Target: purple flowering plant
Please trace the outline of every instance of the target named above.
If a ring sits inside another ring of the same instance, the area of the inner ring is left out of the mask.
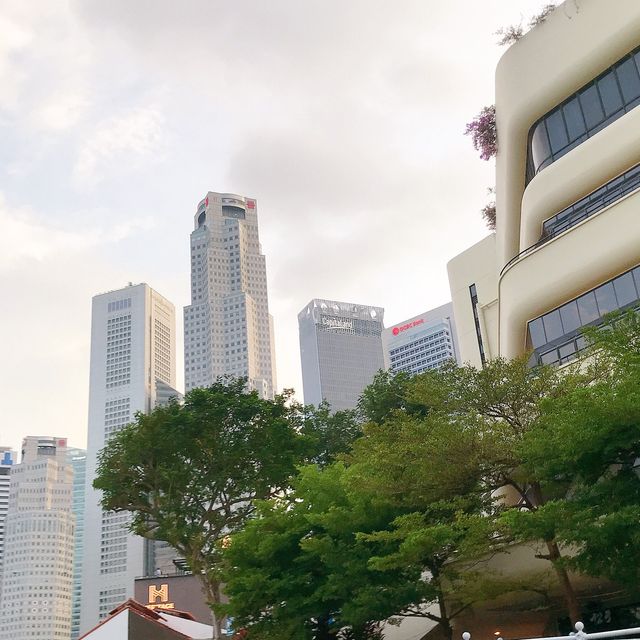
[[[497,154],[497,135],[495,105],[484,107],[476,117],[466,125],[465,135],[470,135],[475,149],[480,152],[480,158],[484,160],[489,160]]]

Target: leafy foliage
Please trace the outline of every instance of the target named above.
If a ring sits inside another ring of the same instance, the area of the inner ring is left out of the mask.
[[[225,573],[226,593],[231,599],[225,610],[233,616],[237,624],[246,626],[249,637],[259,638],[278,628],[279,638],[335,638],[340,634],[355,638],[374,638],[378,632],[374,622],[392,614],[408,599],[419,598],[422,587],[419,573],[402,568],[392,572],[374,571],[369,566],[371,546],[359,538],[357,532],[371,532],[388,526],[397,513],[387,504],[348,489],[344,464],[335,464],[322,470],[314,466],[303,467],[290,495],[260,505],[258,517],[247,524],[244,530],[234,535],[225,553],[228,567]]]
[[[219,566],[221,554],[220,543],[229,533],[242,528],[255,509],[253,500],[275,495],[287,486],[303,451],[301,438],[295,431],[287,405],[288,395],[279,396],[273,401],[261,399],[256,392],[245,393],[245,380],[220,380],[208,389],[196,389],[187,394],[183,405],[174,402],[147,415],[137,414],[135,422],[118,432],[100,454],[95,487],[103,492],[102,505],[106,510],[132,512],[131,531],[144,537],[167,541],[184,556],[189,566],[202,579],[210,603],[220,602]]]
[[[525,34],[524,30],[521,24],[516,25],[510,25],[500,29],[494,33],[500,37],[497,43],[500,46],[504,46],[513,44],[520,40]],[[532,17],[528,23],[529,30],[543,23],[546,19],[555,9],[557,5],[550,3],[545,5],[540,12]]]
[[[542,417],[535,429],[528,434],[523,443],[523,454],[529,468],[548,483],[561,479],[572,487],[569,498],[560,497],[545,504],[535,513],[511,514],[510,527],[523,539],[531,539],[545,532],[552,532],[557,539],[573,549],[573,555],[565,561],[568,566],[588,574],[604,576],[630,587],[635,587],[640,577],[640,568],[632,558],[640,553],[640,531],[637,525],[640,520],[640,317],[632,312],[604,329],[591,333],[598,367],[605,370],[588,385],[577,387],[568,395],[545,404]]]

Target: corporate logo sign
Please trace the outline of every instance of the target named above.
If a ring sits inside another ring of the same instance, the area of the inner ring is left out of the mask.
[[[333,317],[321,316],[321,324],[325,327],[330,329],[341,330],[353,330],[353,320],[351,319]]]
[[[392,332],[393,335],[396,336],[403,332],[420,325],[424,323],[424,319],[419,319],[412,322],[403,325],[399,325],[395,327],[393,327]]]

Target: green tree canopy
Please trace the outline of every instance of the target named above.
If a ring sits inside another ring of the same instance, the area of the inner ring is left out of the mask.
[[[571,488],[568,494],[549,501],[536,512],[509,514],[508,519],[512,530],[522,539],[531,539],[552,532],[558,540],[572,547],[572,556],[564,560],[567,565],[587,574],[607,577],[616,582],[635,589],[640,579],[640,566],[637,561],[640,556],[640,409],[640,318],[633,312],[600,330],[589,333],[593,346],[590,357],[600,373],[590,384],[576,387],[567,395],[544,403],[542,417],[522,442],[522,455],[530,472],[549,484],[560,479]]]
[[[288,394],[277,396],[273,401],[260,398],[256,392],[245,393],[245,380],[220,379],[208,389],[196,389],[187,394],[183,404],[173,402],[148,414],[137,414],[134,422],[115,434],[101,452],[94,486],[102,491],[102,505],[106,510],[132,512],[131,531],[144,537],[166,541],[182,554],[190,567],[202,579],[210,603],[220,602],[220,544],[224,537],[242,527],[254,511],[254,500],[271,497],[286,488],[304,454],[306,445],[295,428],[296,423],[287,404]],[[216,620],[216,631],[219,636],[219,625]]]
[[[375,622],[398,612],[407,601],[422,601],[424,586],[418,569],[404,567],[391,571],[378,571],[369,564],[375,546],[359,537],[359,533],[387,529],[398,512],[383,501],[350,490],[344,465],[337,463],[322,470],[315,466],[304,466],[289,495],[260,505],[258,516],[233,537],[225,552],[228,568],[225,575],[225,592],[231,600],[226,609],[234,618],[234,624],[247,627],[250,637],[306,638],[371,637],[375,632]]]

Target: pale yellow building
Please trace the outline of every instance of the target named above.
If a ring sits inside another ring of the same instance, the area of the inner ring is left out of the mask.
[[[533,349],[532,362],[559,364],[569,361],[582,346],[581,327],[598,324],[607,312],[637,304],[640,294],[640,121],[640,44],[640,4],[635,0],[568,0],[505,52],[496,71],[496,113],[499,149],[496,161],[497,232],[450,261],[448,269],[463,361],[481,365],[481,347],[486,359],[501,356],[510,358]]]
[[[610,311],[638,306],[640,294],[640,109],[634,108],[640,104],[640,3],[635,0],[567,0],[504,53],[496,71],[496,116],[498,139],[496,166],[496,232],[455,257],[447,264],[462,361],[479,367],[494,357],[512,358],[531,351],[531,367],[539,363],[561,365],[573,359],[583,346],[582,331],[585,326],[598,325]],[[541,576],[539,584],[549,601],[532,592],[516,593],[472,610],[456,622],[460,631],[466,628],[476,637],[528,637],[552,633],[562,609],[553,605],[560,593],[553,580]],[[517,579],[546,569],[535,557],[536,549],[522,544],[493,559],[491,567]],[[574,584],[582,600],[610,608],[620,604],[620,595],[615,586],[577,576]]]

